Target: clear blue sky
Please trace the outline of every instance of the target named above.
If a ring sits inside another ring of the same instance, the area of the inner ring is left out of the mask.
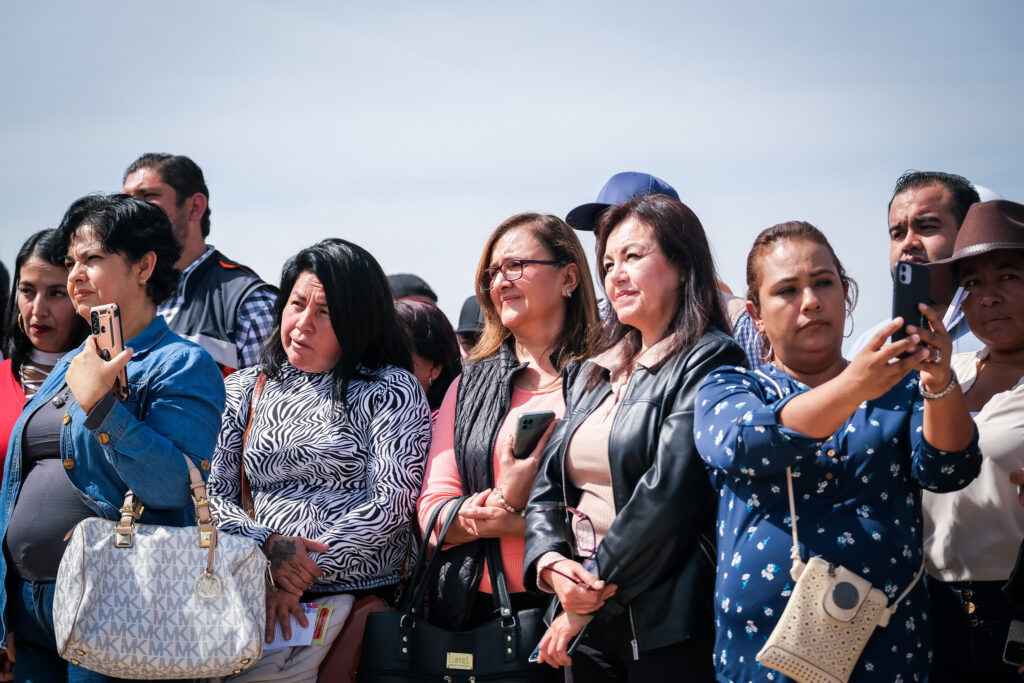
[[[889,292],[885,207],[895,178],[907,168],[955,171],[1012,199],[1024,199],[1021,113],[1024,109],[1024,2],[918,2],[544,3],[110,2],[17,2],[0,8],[0,235],[0,258],[10,267],[20,242],[34,230],[55,225],[70,202],[88,192],[118,190],[124,167],[144,151],[187,153],[203,167],[211,191],[212,243],[275,282],[286,256],[325,236],[346,237],[372,250],[387,272],[416,271],[433,285],[451,317],[472,289],[472,275],[486,234],[508,215],[529,209],[563,215],[593,197],[609,175],[622,170],[649,171],[672,183],[701,219],[714,247],[723,280],[742,292],[746,252],[758,231],[782,220],[807,219],[823,229],[863,291],[856,315],[859,332],[888,313]]]

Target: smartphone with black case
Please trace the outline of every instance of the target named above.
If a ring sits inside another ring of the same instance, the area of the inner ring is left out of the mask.
[[[109,361],[124,349],[123,336],[119,306],[115,303],[91,307],[90,316],[91,332],[96,341],[100,356],[105,360]],[[123,400],[128,397],[128,387],[125,368],[121,368],[115,381],[113,392],[118,399]]]
[[[893,283],[892,317],[903,317],[904,326],[892,334],[892,341],[896,342],[907,337],[906,326],[911,325],[923,328],[928,328],[927,320],[917,307],[921,303],[929,304],[931,300],[930,291],[930,270],[923,264],[904,262],[898,262],[894,270]],[[902,358],[910,354],[901,354]]]
[[[1011,620],[1003,656],[1003,660],[1008,664],[1019,666],[1024,665],[1024,621],[1018,620]]]
[[[555,413],[551,411],[523,412],[518,417],[516,430],[513,441],[513,456],[518,459],[525,459],[533,451],[545,430],[555,418]]]

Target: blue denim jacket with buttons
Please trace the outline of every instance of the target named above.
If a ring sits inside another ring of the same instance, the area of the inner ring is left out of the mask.
[[[183,526],[195,523],[187,467],[181,455],[186,454],[206,478],[218,436],[225,397],[222,375],[207,351],[172,332],[159,314],[141,333],[125,344],[134,350],[126,369],[130,392],[126,401],[116,403],[91,430],[85,423],[87,415],[69,392],[60,438],[61,455],[67,475],[85,503],[97,516],[116,520],[126,492],[130,488],[146,507],[139,522]],[[5,535],[22,483],[22,436],[25,424],[38,407],[55,398],[64,388],[69,362],[84,349],[84,345],[61,358],[37,393],[27,402],[11,434],[0,496],[0,537]],[[6,559],[0,552],[0,641],[6,644]]]

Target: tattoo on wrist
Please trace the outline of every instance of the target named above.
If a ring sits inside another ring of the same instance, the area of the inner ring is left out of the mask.
[[[274,571],[281,569],[285,562],[289,562],[295,554],[296,550],[296,546],[295,541],[287,540],[278,540],[272,544],[267,555],[268,559],[271,564],[271,570]]]

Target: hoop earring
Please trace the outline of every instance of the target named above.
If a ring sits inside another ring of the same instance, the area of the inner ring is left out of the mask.
[[[851,338],[855,328],[855,323],[852,316],[852,312],[848,310],[847,313],[846,318],[850,323],[850,330],[848,333],[844,333],[843,338],[846,339]],[[845,328],[845,322],[844,325]]]
[[[19,312],[17,315],[17,324],[22,333],[27,336],[27,331],[26,331],[22,314]]]

